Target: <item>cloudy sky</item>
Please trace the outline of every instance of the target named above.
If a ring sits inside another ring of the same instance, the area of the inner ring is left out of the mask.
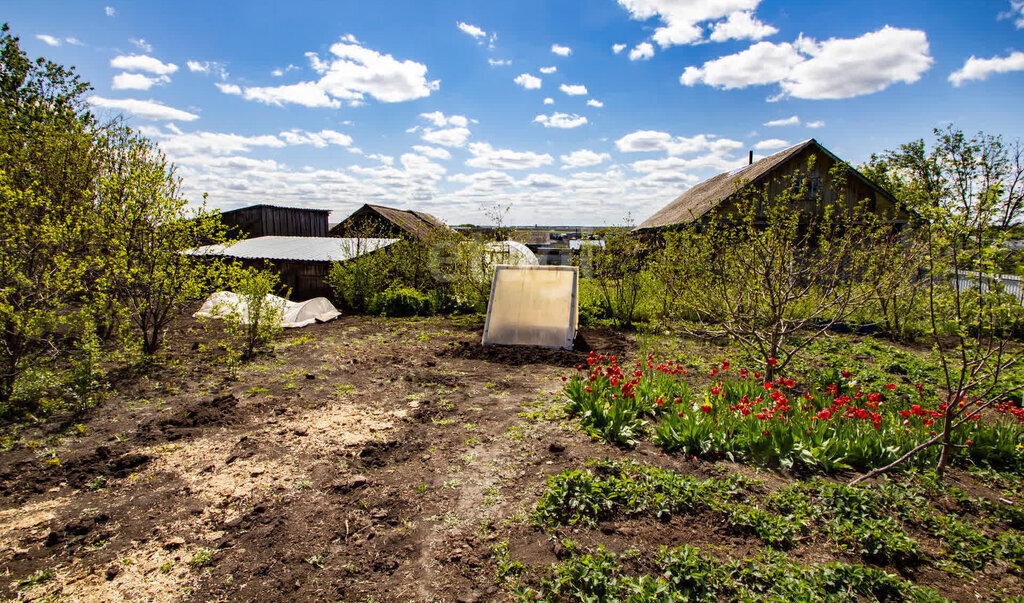
[[[877,0],[817,2],[770,0],[671,0],[341,1],[109,2],[39,0],[7,4],[4,16],[28,53],[71,65],[94,86],[89,102],[103,118],[123,114],[174,160],[189,197],[223,210],[255,203],[330,208],[336,222],[365,202],[428,211],[453,224],[485,222],[490,207],[512,205],[506,221],[519,224],[617,224],[642,221],[697,181],[746,163],[748,149],[761,156],[812,137],[853,164],[948,124],[1018,138],[1024,124],[1020,103],[1024,81],[1024,0]]]

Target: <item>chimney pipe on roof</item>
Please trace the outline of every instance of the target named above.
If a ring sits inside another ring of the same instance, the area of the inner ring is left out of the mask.
[[[753,161],[753,150],[750,150],[749,152],[748,161],[748,165],[752,165]]]

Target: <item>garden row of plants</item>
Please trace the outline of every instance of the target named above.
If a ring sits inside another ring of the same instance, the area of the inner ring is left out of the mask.
[[[996,558],[1017,565],[1024,563],[1024,512],[1016,505],[971,497],[958,488],[940,482],[932,475],[915,473],[910,480],[882,480],[876,487],[842,485],[819,478],[796,482],[765,495],[761,483],[734,474],[719,478],[701,479],[631,461],[592,461],[584,470],[567,470],[550,478],[536,506],[533,521],[550,532],[566,526],[596,526],[599,522],[631,517],[668,521],[674,516],[710,516],[729,525],[731,531],[757,537],[765,546],[784,551],[797,546],[813,546],[844,554],[854,554],[873,564],[906,566],[929,562],[948,562],[966,570],[980,570]],[[939,542],[939,553],[926,554],[918,541],[927,536]],[[940,512],[933,503],[940,500],[952,501],[952,507]]]
[[[564,376],[565,408],[591,435],[628,448],[647,436],[668,452],[709,459],[726,459],[772,467],[797,468],[828,473],[846,470],[864,471],[887,466],[919,446],[935,438],[941,430],[947,407],[930,384],[885,382],[861,381],[854,371],[831,369],[816,371],[801,382],[782,376],[769,380],[759,371],[733,367],[727,359],[709,370],[710,384],[697,390],[690,387],[688,368],[674,361],[660,362],[652,353],[638,361],[620,364],[616,357],[594,353],[570,376]],[[1007,399],[986,408],[971,410],[977,401],[965,398],[958,403],[966,422],[950,434],[955,461],[1017,472],[1024,470],[1024,413],[1017,400]],[[908,462],[916,466],[933,466],[940,448],[933,446],[923,449]]]
[[[627,601],[631,603],[678,601],[790,601],[823,602],[864,600],[934,602],[946,600],[932,589],[916,585],[879,569],[837,562],[816,565],[793,562],[781,553],[767,549],[751,559],[721,561],[690,545],[675,548],[661,547],[652,559],[641,559],[641,552],[631,551],[616,555],[600,547],[588,553],[568,540],[566,549],[572,552],[569,559],[552,565],[536,586],[516,586],[514,593],[519,601]]]
[[[675,549],[663,548],[652,558],[635,551],[616,556],[599,547],[589,551],[572,540],[564,542],[567,559],[529,578],[526,567],[508,560],[507,546],[496,551],[499,579],[517,582],[520,597],[550,600],[816,600],[942,600],[936,593],[865,565],[833,562],[819,565],[804,565],[790,561],[783,552],[798,546],[829,550],[838,556],[857,555],[868,565],[906,567],[933,565],[960,574],[981,570],[995,560],[1017,569],[1024,563],[1024,513],[1012,504],[976,498],[937,479],[933,474],[913,473],[909,479],[880,481],[875,487],[841,485],[818,478],[790,484],[768,494],[761,482],[734,475],[701,479],[631,461],[591,461],[584,470],[568,470],[550,477],[532,515],[534,522],[556,540],[578,527],[596,527],[598,523],[638,517],[667,522],[674,516],[702,517],[734,534],[752,535],[764,544],[762,552],[752,559],[720,561],[688,546]],[[932,542],[927,553],[921,543],[922,538]]]

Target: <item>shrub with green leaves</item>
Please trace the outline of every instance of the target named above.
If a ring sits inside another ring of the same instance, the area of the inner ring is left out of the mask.
[[[428,316],[433,314],[432,300],[429,296],[411,287],[398,286],[392,285],[382,292],[374,296],[367,310],[371,314],[389,317]]]
[[[275,293],[280,275],[270,270],[260,270],[253,268],[237,269],[232,277],[234,291],[240,295],[242,303],[228,315],[228,332],[241,343],[240,355],[243,360],[251,358],[263,347],[269,345],[281,331],[283,308],[267,297]]]

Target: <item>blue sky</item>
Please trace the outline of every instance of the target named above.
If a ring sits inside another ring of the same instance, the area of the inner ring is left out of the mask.
[[[7,4],[3,16],[28,53],[71,65],[95,87],[89,98],[96,113],[106,118],[121,114],[160,145],[175,163],[189,198],[224,210],[255,203],[329,208],[336,222],[365,202],[428,211],[451,223],[484,222],[490,207],[511,205],[506,221],[519,224],[617,224],[642,221],[696,182],[746,162],[748,149],[762,156],[812,136],[852,164],[948,124],[1016,139],[1024,122],[1019,102],[1024,89],[1024,0],[807,2],[756,0],[381,1],[105,2],[42,0]]]

